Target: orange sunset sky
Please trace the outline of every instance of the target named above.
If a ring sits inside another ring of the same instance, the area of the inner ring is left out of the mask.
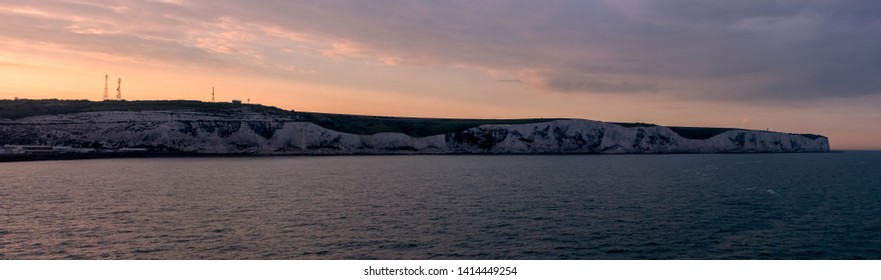
[[[873,1],[647,1],[633,0],[599,1],[212,1],[34,1],[0,0],[0,99],[27,98],[102,99],[105,74],[110,76],[110,95],[115,97],[116,79],[121,77],[124,100],[170,99],[211,100],[211,89],[215,86],[217,101],[240,100],[302,111],[398,116],[474,118],[569,117],[608,121],[657,123],[663,125],[731,127],[826,135],[834,149],[881,149],[881,39],[881,6]]]

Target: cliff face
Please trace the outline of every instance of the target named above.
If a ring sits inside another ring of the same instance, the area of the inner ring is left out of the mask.
[[[558,153],[704,153],[729,152],[829,152],[828,138],[762,131],[731,130],[705,140],[683,138],[667,127],[625,127],[614,124],[585,120],[561,120],[539,123],[508,125],[484,125],[461,131],[425,137],[413,137],[399,133],[382,133],[370,135],[357,135],[329,130],[311,123],[257,114],[217,115],[188,112],[99,112],[33,117],[16,120],[0,121],[0,144],[66,146],[105,149],[134,148],[205,153],[258,154],[442,154],[446,153],[507,154]]]

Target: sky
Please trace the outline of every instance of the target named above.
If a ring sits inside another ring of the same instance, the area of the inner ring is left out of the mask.
[[[0,0],[0,99],[43,98],[103,100],[105,75],[110,76],[109,95],[114,99],[119,78],[124,100],[180,99],[210,101],[213,86],[216,101],[228,102],[233,99],[302,111],[393,116],[472,118],[579,118],[605,121],[654,123],[663,125],[729,127],[827,135],[833,149],[881,149],[881,28],[881,3],[876,1],[794,0],[670,0],[666,1],[620,0],[537,1],[517,0],[422,0],[322,0],[294,1],[284,0],[46,1]]]

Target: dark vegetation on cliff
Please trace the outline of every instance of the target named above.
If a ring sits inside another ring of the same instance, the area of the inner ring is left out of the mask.
[[[428,118],[410,118],[366,116],[302,112],[297,114],[300,120],[311,122],[326,128],[338,131],[356,134],[374,134],[384,132],[398,132],[417,137],[421,137],[462,131],[485,124],[519,124],[545,122],[560,119],[450,119]]]
[[[15,100],[0,100],[0,119],[18,119],[32,116],[106,111],[145,111],[150,110],[173,111],[186,111],[206,113],[235,115],[244,112],[250,112],[289,118],[299,121],[311,122],[323,127],[337,131],[355,134],[374,134],[384,132],[396,132],[418,137],[458,132],[484,124],[519,124],[545,122],[559,119],[461,119],[415,118],[367,116],[289,111],[274,107],[255,104],[241,104],[184,100],[136,101],[105,101],[97,102],[85,100],[60,100],[56,99],[40,100],[19,99]],[[681,136],[690,139],[707,139],[734,128],[672,127],[667,127]],[[627,127],[650,127],[658,125],[643,123],[613,123]],[[812,140],[823,136],[809,134],[800,134]]]
[[[705,140],[730,130],[740,130],[737,128],[722,128],[700,127],[690,127],[668,126],[667,127],[684,138]],[[616,122],[612,123],[626,127],[652,127],[659,126],[655,124],[636,122],[638,123],[619,123]],[[795,135],[800,135],[813,140],[824,136],[812,134],[792,134]]]
[[[158,101],[120,101],[112,100],[97,102],[86,100],[61,100],[53,99],[41,100],[20,99],[16,100],[0,100],[0,119],[16,119],[33,116],[76,113],[112,111],[146,111],[151,110],[174,111],[189,111],[209,113],[230,113],[241,112],[244,107],[254,112],[276,115],[290,114],[292,111],[286,111],[279,108],[250,104],[217,103],[186,100]]]

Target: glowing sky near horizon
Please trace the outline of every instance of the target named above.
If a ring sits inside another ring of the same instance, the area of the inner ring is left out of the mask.
[[[105,75],[111,76],[110,97],[115,96],[116,78],[122,77],[123,98],[131,100],[156,99],[211,100],[211,88],[215,86],[218,102],[239,99],[294,110],[394,116],[485,118],[569,117],[611,121],[647,122],[668,125],[734,127],[827,135],[834,149],[881,149],[881,8],[877,1],[773,0],[717,1],[678,0],[670,1],[617,0],[599,1],[403,1],[281,1],[200,1],[178,0],[154,1],[34,1],[0,0],[0,99],[25,98],[102,99]]]

